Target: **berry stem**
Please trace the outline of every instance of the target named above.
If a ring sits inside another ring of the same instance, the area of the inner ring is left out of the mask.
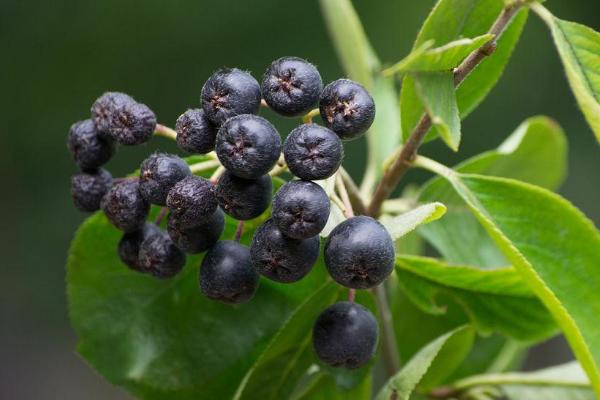
[[[191,164],[189,167],[192,173],[195,174],[209,170],[214,168],[218,168],[221,164],[218,160],[206,160],[208,161],[198,162],[200,163]]]
[[[303,123],[308,124],[312,123],[313,118],[319,115],[320,114],[320,110],[317,108],[310,110],[306,115],[305,114],[302,118]]]
[[[390,167],[386,170],[377,187],[369,205],[366,210],[368,215],[376,217],[380,214],[383,202],[390,196],[410,167],[423,140],[432,125],[429,115],[423,114],[420,120],[415,127],[399,154]],[[467,77],[484,58],[492,54],[496,47],[496,42],[517,12],[520,10],[524,3],[520,1],[504,8],[488,32],[490,34],[495,35],[493,39],[471,53],[459,66],[454,69],[454,82],[455,86],[459,86],[462,81]]]
[[[284,158],[283,154],[281,154],[277,163],[273,169],[268,174],[272,177],[277,176],[282,173],[286,171],[288,168]]]
[[[338,193],[339,193],[345,209],[344,212],[346,218],[350,218],[354,217],[354,213],[351,201],[350,200],[346,186],[342,177],[339,172],[336,177],[336,186]]]
[[[356,293],[356,289],[352,289],[351,287],[348,292],[348,301],[352,303],[355,301]]]
[[[386,372],[387,376],[391,378],[400,368],[400,359],[395,336],[392,314],[390,310],[385,285],[385,281],[383,283],[373,288],[382,323],[382,335],[383,357]]]
[[[174,140],[176,140],[177,136],[177,132],[174,130],[164,125],[160,124],[156,124],[155,130],[154,131],[154,135],[159,136],[165,137]]]
[[[345,216],[346,214],[346,208],[342,200],[334,193],[333,192],[330,196],[330,198],[340,209],[344,214]]]
[[[235,241],[239,243],[242,235],[243,233],[244,221],[242,220],[241,219],[238,223],[235,233],[234,238]]]
[[[268,108],[269,108],[269,107],[267,103],[264,99],[261,99],[261,104],[260,102],[261,107]]]
[[[223,167],[222,165],[216,169],[209,179],[212,183],[216,184],[221,176],[225,171],[225,167]]]
[[[348,193],[353,209],[357,214],[362,215],[366,214],[366,207],[359,189],[355,182],[346,170],[342,167],[340,167],[339,171],[338,171],[342,178]]]
[[[167,207],[161,207],[161,208],[155,220],[155,224],[158,226],[160,226],[165,216],[167,215],[168,209]]]

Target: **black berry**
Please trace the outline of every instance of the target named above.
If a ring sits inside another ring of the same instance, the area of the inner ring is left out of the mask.
[[[321,76],[315,66],[303,59],[295,57],[283,57],[273,62],[267,70],[264,75],[261,88],[263,97],[271,109],[282,115],[290,117],[302,115],[311,110],[317,103],[323,87]]]
[[[178,182],[186,177],[191,175],[191,171],[185,161],[178,157],[170,154],[156,153],[144,160],[140,168],[140,191],[145,199],[151,203],[164,206],[166,203],[167,196],[172,187]]]
[[[166,232],[161,231],[148,236],[141,242],[139,252],[139,265],[144,271],[158,278],[169,278],[175,276],[184,266],[186,259],[185,254],[179,249],[175,245]]]
[[[152,223],[145,223],[142,228],[128,233],[124,233],[118,245],[118,254],[121,261],[131,269],[140,272],[147,272],[141,265],[139,259],[140,244],[151,235],[158,234],[161,232],[158,226]]]
[[[101,207],[109,221],[115,226],[121,230],[126,232],[130,232],[141,228],[144,224],[150,208],[150,204],[141,196],[139,189],[139,183],[137,179],[125,179],[114,184],[110,190],[103,196],[101,203]]]
[[[97,170],[92,170],[73,175],[71,178],[71,195],[74,205],[80,210],[86,212],[91,212],[99,210],[102,198],[112,186],[112,175],[106,170],[101,168]]]
[[[334,367],[344,367],[352,369],[358,368],[364,365],[374,356],[377,345],[378,333],[378,326],[375,318],[371,312],[360,304],[345,302],[338,302],[325,309],[318,317],[313,328],[313,347],[318,357],[325,363]]]
[[[215,126],[207,119],[204,110],[200,109],[189,109],[177,119],[175,127],[177,134],[177,145],[186,152],[204,154],[209,152],[214,149],[217,130]]]
[[[71,126],[68,137],[68,147],[76,163],[83,169],[95,169],[106,163],[115,153],[115,143],[110,139],[106,139],[99,136],[95,126],[91,119],[87,119],[76,123]]]
[[[180,228],[192,228],[202,224],[217,210],[217,200],[215,196],[215,186],[207,179],[200,177],[191,175],[184,178],[175,184],[168,193],[166,201],[167,206],[173,215],[179,222]]]
[[[310,181],[301,181],[295,180],[284,184],[276,194],[273,200],[273,206],[272,217],[282,233],[291,238],[298,239],[305,239],[318,235],[326,225],[329,216],[330,208],[330,201],[325,191],[317,184]]]
[[[334,280],[346,287],[358,289],[365,289],[373,287],[382,282],[392,271],[395,260],[394,244],[389,234],[381,224],[372,218],[365,216],[358,216],[346,220],[334,228],[327,240],[325,246],[325,263],[330,274]]]
[[[373,99],[365,88],[356,82],[346,79],[339,79],[327,85],[322,92],[319,104],[321,117],[326,125],[335,132],[343,139],[354,139],[366,132],[373,122],[375,117],[375,105]]]
[[[333,175],[341,165],[344,154],[343,146],[339,137],[331,130],[315,124],[303,124],[293,130],[286,139],[283,147],[283,151],[286,162],[291,172],[296,176],[305,180],[318,180],[325,179]]]
[[[231,304],[238,304],[246,302],[253,297],[257,289],[259,281],[259,277],[252,265],[248,248],[234,241],[220,241],[207,252],[202,262],[199,275],[200,287],[203,294],[212,299]]]
[[[247,179],[254,179],[269,172],[278,160],[281,150],[281,140],[278,132],[270,122],[261,117],[249,114],[245,114],[230,118],[219,129],[216,140],[216,153],[223,166],[235,175]]]
[[[260,108],[261,96],[260,88],[258,82],[247,72],[235,69],[223,69],[216,72],[207,80],[202,89],[201,94],[201,99],[202,107],[206,114],[207,118],[215,124],[220,125],[233,116],[243,114],[256,114]]]
[[[136,103],[133,98],[126,94],[118,92],[107,92],[98,98],[92,105],[91,110],[92,119],[100,135],[109,138],[111,136],[109,131],[112,125],[113,118],[117,113],[117,111],[128,105]]]
[[[320,242],[317,236],[311,238],[300,240],[288,238],[281,232],[273,220],[269,219],[256,230],[250,249],[254,266],[259,273],[268,278],[278,282],[287,283],[298,281],[309,273],[318,257]]]
[[[218,208],[213,214],[207,217],[203,224],[190,228],[182,228],[178,219],[171,214],[169,215],[167,223],[167,230],[169,235],[177,247],[184,252],[193,254],[205,251],[214,245],[220,237],[224,229],[224,213]]]
[[[225,171],[218,182],[215,194],[219,205],[227,214],[238,220],[247,220],[255,218],[261,215],[269,206],[271,200],[272,190],[272,182],[269,175],[264,175],[256,179],[245,179],[237,177],[228,171]]]

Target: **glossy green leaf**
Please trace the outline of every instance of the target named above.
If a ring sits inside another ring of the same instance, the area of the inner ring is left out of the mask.
[[[424,311],[433,314],[444,314],[446,309],[445,304],[439,304],[439,299],[442,295],[451,298],[463,307],[466,313],[481,333],[488,334],[495,332],[523,341],[539,341],[547,338],[556,333],[557,329],[552,317],[523,280],[521,276],[513,267],[485,270],[470,266],[446,264],[433,258],[403,256],[397,257],[396,268],[399,283],[408,297]]]
[[[506,257],[517,269],[528,284],[551,312],[568,340],[574,353],[587,373],[597,394],[600,394],[600,338],[597,327],[597,316],[600,312],[600,263],[600,234],[592,222],[569,202],[559,196],[539,187],[508,179],[495,178],[469,174],[459,174],[428,159],[418,164],[443,176],[449,181],[493,239]]]
[[[441,203],[430,203],[419,206],[412,210],[397,216],[392,217],[384,215],[381,219],[382,224],[385,226],[394,241],[414,230],[420,225],[429,223],[442,217],[446,211],[446,207]]]
[[[399,400],[408,400],[412,394],[422,383],[426,383],[426,388],[442,380],[451,373],[454,368],[462,361],[468,352],[473,340],[473,330],[466,325],[441,336],[430,343],[422,349],[394,376],[386,383],[377,396],[376,400],[388,400],[392,398]]]
[[[442,139],[452,150],[457,151],[460,143],[461,135],[460,118],[456,101],[456,96],[452,72],[448,71],[446,72],[424,73],[414,73],[413,77],[415,84],[416,91],[427,114],[429,115],[433,125],[437,130]]]
[[[423,72],[448,71],[458,66],[469,54],[494,38],[490,33],[472,38],[464,38],[452,41],[440,47],[431,48],[434,43],[434,40],[427,41],[413,51],[404,59],[383,71],[385,75],[400,74],[408,72]]]
[[[457,382],[454,386],[456,391],[461,393],[463,397],[472,398],[477,394],[488,393],[490,398],[497,399],[501,398],[509,400],[592,400],[596,399],[588,378],[577,361],[565,364],[531,372],[492,374],[474,376]]]
[[[414,48],[418,48],[428,41],[433,40],[438,47],[463,38],[473,38],[486,34],[493,23],[504,7],[503,0],[440,0],[429,15],[417,37]],[[518,40],[527,18],[527,9],[523,9],[517,13],[503,34],[498,38],[496,51],[480,63],[474,71],[473,70],[456,90],[457,104],[461,118],[465,117],[483,100],[499,79],[507,63]],[[416,90],[412,78],[408,75],[404,77],[400,99],[400,103],[402,122],[402,135],[406,141],[423,112],[423,107]],[[437,132],[435,128],[429,132],[426,141],[437,137]]]
[[[543,5],[535,4],[531,7],[546,23],[550,27],[554,41],[562,61],[571,88],[576,98],[577,102],[585,117],[600,142],[600,33],[584,25],[555,18]]]
[[[456,171],[514,178],[555,190],[565,178],[567,167],[567,145],[564,132],[556,122],[546,117],[539,116],[527,119],[495,150],[486,152],[465,161],[454,168]],[[495,267],[508,265],[507,261],[469,210],[464,202],[447,181],[442,178],[435,178],[423,186],[419,201],[442,201],[449,209],[441,221],[418,228],[418,233],[424,236],[442,255],[447,261],[475,265],[481,267]],[[477,242],[477,246],[470,245]]]

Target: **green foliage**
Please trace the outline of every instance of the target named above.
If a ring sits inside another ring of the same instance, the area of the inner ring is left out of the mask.
[[[392,239],[397,240],[403,236],[417,228],[417,226],[438,220],[440,218],[446,213],[446,207],[440,203],[428,203],[430,204],[425,204],[403,214],[393,217],[384,216],[381,221],[391,235]]]

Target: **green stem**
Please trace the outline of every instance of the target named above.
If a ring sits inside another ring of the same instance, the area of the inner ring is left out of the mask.
[[[154,133],[155,136],[160,136],[168,138],[174,140],[176,140],[177,136],[177,132],[174,130],[164,125],[160,124],[156,124],[155,130]]]

